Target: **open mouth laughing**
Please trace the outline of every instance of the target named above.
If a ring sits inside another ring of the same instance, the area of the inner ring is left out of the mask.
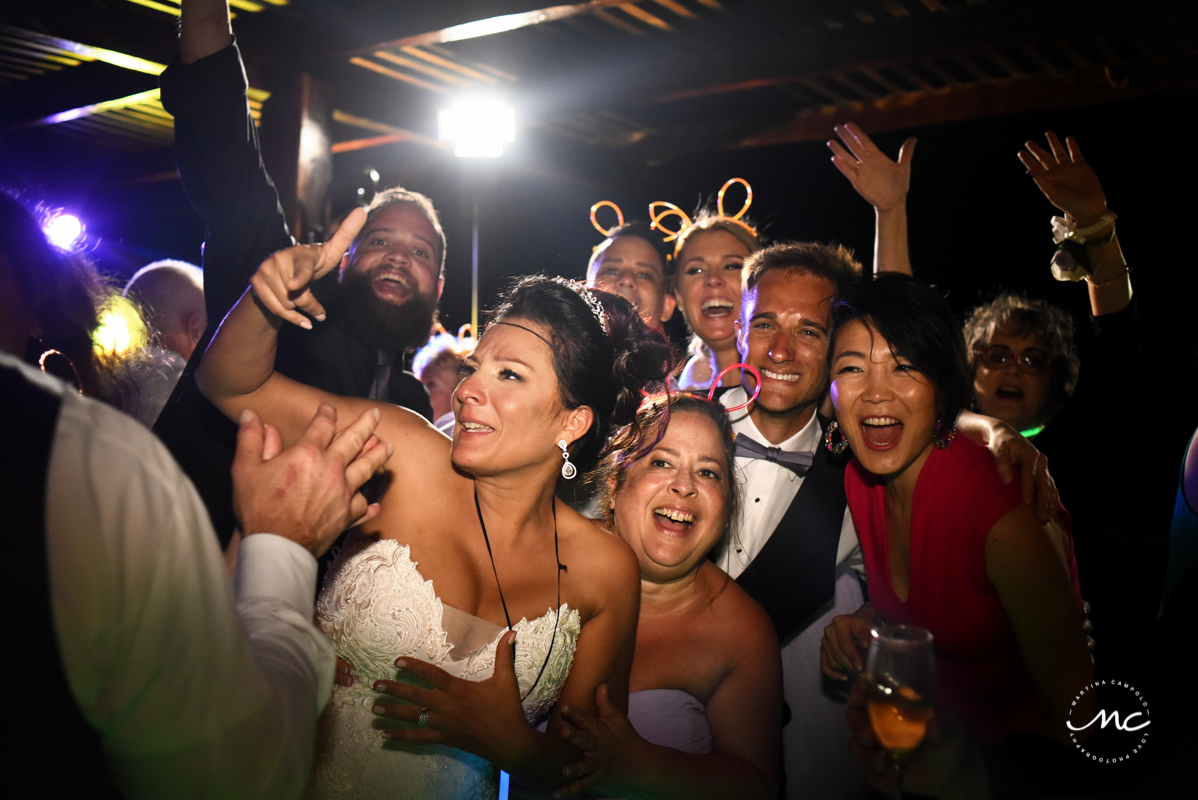
[[[877,416],[864,419],[861,423],[862,434],[867,447],[874,450],[888,450],[896,446],[902,435],[903,423],[893,417],[885,416]]]
[[[674,508],[661,507],[654,510],[655,519],[659,527],[669,532],[684,534],[688,532],[694,527],[695,521],[694,515]]]
[[[723,298],[711,298],[703,302],[701,309],[704,316],[711,318],[717,318],[728,317],[733,313],[734,307],[734,303],[730,300]]]

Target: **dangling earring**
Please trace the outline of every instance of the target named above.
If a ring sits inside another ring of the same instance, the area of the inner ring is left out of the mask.
[[[835,455],[839,455],[848,449],[849,443],[843,432],[836,421],[832,421],[830,424],[824,440],[825,448]],[[839,438],[834,440],[834,435]]]
[[[946,449],[951,445],[955,437],[956,433],[955,427],[951,428],[945,435],[942,421],[938,419],[933,430],[933,442],[938,449]]]
[[[561,449],[564,463],[561,469],[561,474],[564,479],[571,480],[576,478],[577,470],[574,464],[570,462],[567,442],[563,439],[558,441],[558,445]]]

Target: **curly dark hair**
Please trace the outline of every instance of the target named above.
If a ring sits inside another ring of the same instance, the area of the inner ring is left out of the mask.
[[[969,357],[970,376],[976,374],[979,352],[998,331],[1017,337],[1038,335],[1051,359],[1051,398],[1048,419],[1055,417],[1075,391],[1080,371],[1080,362],[1074,340],[1072,319],[1069,313],[1044,301],[1005,291],[987,304],[974,308],[964,326],[964,338]]]
[[[590,478],[597,484],[600,494],[600,506],[610,527],[614,527],[614,512],[612,501],[623,485],[628,469],[646,456],[662,440],[673,416],[682,413],[697,413],[711,421],[715,426],[724,449],[727,486],[724,527],[725,536],[735,535],[733,528],[740,522],[742,497],[739,483],[735,478],[735,436],[727,414],[720,404],[692,394],[682,393],[671,395],[663,392],[641,406],[634,421],[616,431],[604,450],[599,465]]]
[[[562,406],[570,410],[588,405],[594,412],[594,424],[571,448],[571,456],[580,471],[590,471],[613,426],[622,426],[634,421],[645,387],[659,384],[665,377],[671,352],[668,342],[648,328],[628,300],[599,290],[585,289],[580,282],[538,275],[519,278],[501,295],[499,303],[490,314],[489,325],[513,316],[539,323],[548,330]],[[604,330],[580,292],[587,292],[603,305],[608,330]]]

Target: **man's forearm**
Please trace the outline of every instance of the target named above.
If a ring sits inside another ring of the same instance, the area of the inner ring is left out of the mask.
[[[233,40],[228,8],[226,0],[181,0],[180,46],[180,60],[186,65],[226,48]]]

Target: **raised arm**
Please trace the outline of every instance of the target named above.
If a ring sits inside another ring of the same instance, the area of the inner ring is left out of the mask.
[[[270,254],[293,244],[275,188],[262,163],[257,132],[247,101],[247,83],[239,52],[233,42],[226,3],[222,0],[181,0],[180,55],[160,77],[163,106],[174,116],[176,161],[185,191],[206,227],[204,255],[206,305],[210,321],[221,320],[237,300],[257,265]]]
[[[896,161],[890,160],[859,127],[850,122],[833,128],[846,147],[831,139],[827,144],[833,152],[832,163],[850,182],[859,194],[874,207],[876,219],[874,258],[874,272],[893,271],[911,273],[908,245],[906,201],[910,183],[911,165],[916,139],[908,138],[901,147]]]
[[[1059,557],[1030,507],[1020,505],[1002,517],[989,532],[986,545],[987,572],[1014,630],[1023,660],[1046,715],[1042,735],[1069,744],[1066,724],[1072,702],[1082,688],[1093,679],[1093,670],[1086,641],[1078,598],[1074,597],[1068,574],[1062,568]]]
[[[180,60],[185,64],[190,64],[227,47],[233,42],[233,37],[227,0],[181,0],[180,43]]]
[[[1097,317],[1116,313],[1128,307],[1133,297],[1129,271],[1115,232],[1114,216],[1107,207],[1106,197],[1095,171],[1085,160],[1075,139],[1067,136],[1064,146],[1054,132],[1049,131],[1046,135],[1049,152],[1030,139],[1018,156],[1037,186],[1053,205],[1065,213],[1065,220],[1074,232],[1069,238],[1079,243],[1089,264],[1090,276],[1087,280],[1092,314]]]

